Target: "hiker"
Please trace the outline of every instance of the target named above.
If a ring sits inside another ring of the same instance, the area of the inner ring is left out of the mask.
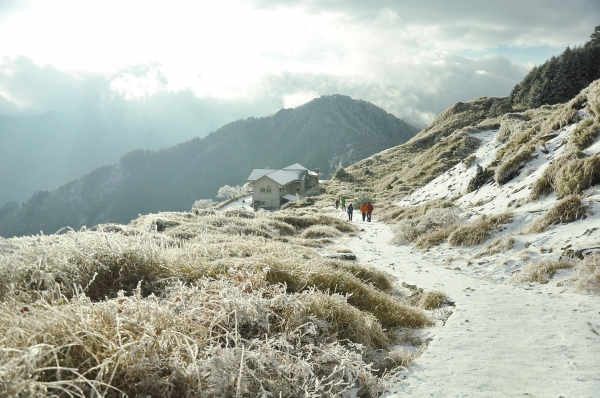
[[[352,204],[349,204],[348,209],[347,207],[348,218],[349,216],[349,221],[352,221],[353,212],[353,208]]]
[[[374,207],[371,203],[372,202],[368,202],[367,205],[367,221],[370,222],[371,222],[371,218]]]
[[[341,207],[342,211],[346,211],[345,200],[345,198],[342,198],[341,201]]]
[[[366,203],[362,203],[360,207],[360,209],[362,216],[362,221],[364,222],[366,218],[367,209],[367,205]]]
[[[337,198],[335,202],[336,210],[337,210],[339,206],[340,202],[339,198],[338,200]]]

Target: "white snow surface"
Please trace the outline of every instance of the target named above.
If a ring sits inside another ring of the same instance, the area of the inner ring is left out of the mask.
[[[222,212],[229,209],[243,207],[248,209],[246,210],[253,210],[252,205],[252,195],[248,195],[244,197],[241,197],[222,207],[217,211]]]
[[[391,227],[378,222],[367,223],[359,222],[364,230],[359,236],[346,242],[357,256],[357,261],[386,271],[404,282],[429,290],[441,290],[456,303],[445,325],[439,324],[429,331],[433,336],[422,356],[409,366],[400,385],[388,397],[588,397],[600,397],[600,298],[579,294],[559,284],[569,278],[570,271],[559,272],[547,285],[535,285],[508,283],[483,277],[476,272],[454,270],[444,265],[443,260],[461,251],[454,249],[433,250],[424,253],[407,246],[391,246],[387,242],[391,236]]]
[[[393,246],[388,243],[393,235],[392,227],[376,221],[377,207],[374,212],[374,222],[357,222],[362,229],[356,237],[343,239],[338,244],[354,251],[359,263],[372,265],[398,278],[397,283],[405,282],[427,290],[439,290],[447,294],[455,305],[447,307],[452,313],[446,322],[438,321],[437,325],[422,332],[431,339],[424,353],[402,373],[403,381],[386,397],[600,397],[600,297],[578,293],[570,282],[573,270],[559,270],[547,285],[513,283],[509,277],[527,262],[558,258],[565,248],[577,249],[600,246],[600,194],[596,185],[584,193],[592,212],[587,218],[565,225],[557,225],[540,234],[520,234],[519,230],[558,200],[554,194],[531,203],[526,202],[533,182],[540,176],[551,161],[563,154],[566,140],[575,126],[571,125],[556,132],[557,136],[545,143],[545,148],[538,148],[535,159],[524,165],[519,176],[502,186],[490,182],[476,192],[463,194],[478,162],[483,168],[493,161],[496,151],[503,145],[494,138],[498,131],[485,131],[475,135],[483,140],[470,169],[460,163],[397,204],[403,206],[412,206],[437,198],[453,199],[461,207],[464,217],[474,219],[484,214],[497,214],[512,210],[515,220],[483,244],[472,248],[442,245],[423,252],[409,245]],[[516,241],[513,249],[490,256],[474,257],[483,246],[499,236],[512,233]],[[590,155],[600,153],[600,141],[584,151]]]

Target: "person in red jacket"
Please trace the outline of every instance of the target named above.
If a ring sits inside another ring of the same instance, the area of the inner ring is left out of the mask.
[[[360,207],[360,209],[362,216],[362,220],[365,221],[367,210],[367,205],[366,203],[362,203]]]
[[[367,221],[370,222],[371,220],[371,218],[374,207],[371,203],[372,202],[368,202],[367,205]]]

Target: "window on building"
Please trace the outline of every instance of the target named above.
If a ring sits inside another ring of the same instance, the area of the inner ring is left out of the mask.
[[[260,192],[266,192],[266,189],[263,187],[261,187],[260,190]]]
[[[271,192],[271,188],[269,185],[266,189],[266,192]]]

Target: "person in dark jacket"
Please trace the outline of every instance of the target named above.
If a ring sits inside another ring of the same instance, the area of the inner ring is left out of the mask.
[[[370,222],[371,220],[371,218],[374,207],[371,203],[372,202],[368,202],[367,205],[367,221]]]
[[[349,204],[348,209],[347,207],[348,218],[349,216],[349,221],[352,221],[353,212],[353,208],[352,204]]]
[[[337,198],[335,202],[336,210],[337,210],[339,206],[340,202],[339,198],[338,200]]]

